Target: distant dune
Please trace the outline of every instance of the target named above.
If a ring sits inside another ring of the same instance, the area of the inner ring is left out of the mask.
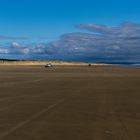
[[[58,61],[54,61],[40,60],[34,60],[36,61],[32,60],[0,60],[0,65],[43,65],[51,63],[53,65],[86,65],[89,63],[81,62],[72,62]],[[98,65],[95,63],[90,63],[93,65]]]

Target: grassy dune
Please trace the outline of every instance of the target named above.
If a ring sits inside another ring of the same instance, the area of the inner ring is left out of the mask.
[[[81,62],[72,62],[58,61],[54,61],[40,60],[34,60],[36,61],[32,60],[1,60],[0,63],[0,65],[44,65],[50,63],[53,65],[86,65],[89,63]],[[91,63],[95,65],[97,64],[95,63]]]

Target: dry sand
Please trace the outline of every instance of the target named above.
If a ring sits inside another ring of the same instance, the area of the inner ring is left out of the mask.
[[[73,62],[59,61],[51,61],[43,60],[45,61],[42,60],[38,61],[40,60],[36,61],[37,60],[34,61],[30,60],[32,61],[28,60],[23,61],[25,60],[21,61],[23,60],[19,61],[21,60],[17,61],[0,61],[0,65],[30,65],[28,66],[33,65],[44,65],[49,64],[61,66],[65,65],[66,66],[83,66],[87,65],[90,63],[83,62]],[[90,64],[95,65],[110,65],[108,64],[103,64],[91,63]]]
[[[132,68],[123,68],[108,66],[94,66],[90,67],[84,66],[57,66],[50,68],[44,68],[44,66],[23,66],[1,65],[0,68],[0,140],[139,140],[140,138],[140,69]]]

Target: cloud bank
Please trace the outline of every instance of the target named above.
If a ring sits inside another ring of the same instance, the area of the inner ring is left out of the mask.
[[[127,23],[123,23],[116,27],[106,26],[107,25],[91,24],[81,24],[77,26],[76,27],[82,30],[85,30],[87,32],[83,33],[78,32],[76,33],[70,33],[62,35],[59,40],[50,42],[48,43],[42,42],[44,43],[25,44],[14,42],[13,42],[7,47],[0,47],[0,54],[19,54],[28,56],[32,57],[38,56],[41,58],[47,59],[50,58],[68,60],[94,61],[103,62],[140,62],[140,24],[125,22]]]

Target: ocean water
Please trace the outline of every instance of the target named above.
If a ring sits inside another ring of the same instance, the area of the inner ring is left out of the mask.
[[[133,68],[140,68],[140,64],[131,64],[127,65],[122,65],[122,67]]]

